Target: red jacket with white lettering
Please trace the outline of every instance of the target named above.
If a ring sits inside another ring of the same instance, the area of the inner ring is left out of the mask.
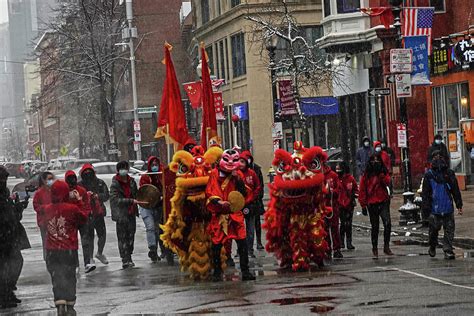
[[[52,199],[52,203],[44,208],[44,220],[47,230],[45,246],[47,250],[78,250],[78,227],[87,222],[87,216],[75,205],[67,202],[69,199],[69,185],[63,181],[58,180],[51,186]]]

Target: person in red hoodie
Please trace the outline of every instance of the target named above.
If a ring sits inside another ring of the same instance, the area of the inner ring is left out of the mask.
[[[46,261],[47,269],[51,276],[53,288],[54,300],[59,315],[75,315],[74,307],[76,299],[76,269],[78,265],[78,228],[86,223],[88,219],[88,215],[75,204],[70,203],[70,188],[64,181],[58,180],[51,186],[52,199],[52,203],[44,208],[44,222],[47,228],[46,239]],[[75,200],[80,201],[81,197],[78,191],[72,191]]]
[[[341,248],[347,247],[348,250],[354,250],[355,248],[352,243],[352,225],[353,213],[356,203],[356,199],[358,195],[358,185],[354,177],[350,173],[349,165],[344,161],[337,163],[335,170],[338,176],[338,201],[340,220],[340,230]]]
[[[388,187],[390,184],[390,175],[381,158],[380,155],[374,154],[370,158],[366,169],[360,181],[359,194],[359,202],[363,210],[363,215],[369,215],[371,224],[371,236],[373,256],[377,259],[378,255],[379,216],[382,220],[384,228],[384,253],[388,255],[394,255],[389,247],[391,231],[391,226],[390,209],[389,205],[390,201],[390,196],[388,191]]]
[[[253,159],[252,154],[248,151],[243,151],[240,155],[240,171],[242,172],[247,194],[245,201],[245,205],[243,212],[245,219],[246,227],[246,231],[247,237],[246,237],[249,255],[249,257],[255,258],[254,249],[253,250],[255,231],[255,216],[257,215],[258,209],[257,200],[260,195],[262,189],[262,185],[255,171],[251,168],[250,163]]]
[[[211,219],[208,225],[207,230],[211,238],[212,244],[211,250],[214,269],[212,278],[214,282],[222,281],[221,254],[222,246],[229,240],[235,240],[237,244],[243,281],[251,280],[255,280],[255,276],[250,272],[249,268],[248,249],[246,239],[245,219],[241,209],[236,209],[232,212],[232,204],[231,193],[239,192],[242,196],[246,196],[246,191],[242,173],[238,170],[240,154],[235,149],[229,149],[224,151],[220,160],[218,167],[212,170],[206,189],[207,209],[211,215]]]
[[[380,156],[385,167],[389,173],[390,175],[392,172],[392,161],[390,156],[387,152],[383,150],[382,146],[382,142],[378,141],[375,141],[374,144],[374,148],[375,154],[380,155]]]
[[[146,185],[152,185],[156,187],[160,193],[160,201],[155,208],[146,208],[139,205],[139,212],[146,229],[146,237],[149,249],[148,256],[153,263],[161,260],[157,252],[158,245],[159,244],[162,255],[172,259],[173,257],[168,254],[160,238],[161,230],[159,225],[163,223],[163,215],[162,198],[163,186],[161,182],[161,174],[157,174],[163,170],[159,159],[155,156],[151,156],[148,158],[147,169],[147,173],[142,175],[139,182],[139,187]]]
[[[328,257],[331,257],[331,255],[335,258],[340,259],[344,257],[340,251],[341,247],[339,225],[339,220],[338,189],[338,175],[332,170],[330,166],[324,164],[324,171],[325,181],[328,191],[326,198],[326,205],[332,208],[332,216],[326,218],[326,226],[328,230],[328,234],[326,238],[329,246]]]
[[[36,213],[37,220],[37,224],[40,230],[43,248],[43,259],[46,260],[45,244],[46,232],[46,227],[43,218],[44,211],[44,207],[51,203],[51,187],[54,182],[54,175],[50,172],[43,172],[39,178],[39,189],[35,193],[33,200],[33,208]]]
[[[81,241],[84,261],[85,273],[88,273],[96,269],[95,263],[92,257],[93,253],[91,246],[92,246],[91,235],[91,230],[93,229],[92,218],[92,211],[89,196],[86,189],[83,187],[78,185],[77,176],[74,171],[68,170],[65,174],[65,181],[69,186],[70,191],[69,196],[70,196],[69,203],[74,204],[80,208],[83,213],[87,215],[88,219],[84,224],[79,227],[81,237]],[[80,196],[80,199],[77,199],[77,196]]]

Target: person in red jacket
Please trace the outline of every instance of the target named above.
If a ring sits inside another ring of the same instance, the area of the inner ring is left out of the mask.
[[[328,229],[328,234],[326,238],[329,246],[328,257],[331,257],[331,255],[335,258],[339,259],[344,258],[340,250],[341,246],[339,226],[339,216],[338,193],[338,176],[328,165],[324,165],[324,170],[325,182],[328,189],[328,192],[326,196],[326,205],[332,208],[332,216],[326,219],[326,225]]]
[[[208,225],[207,230],[211,237],[212,245],[211,250],[214,269],[213,281],[222,281],[221,252],[223,244],[229,240],[235,240],[237,244],[243,281],[251,280],[255,280],[255,276],[250,272],[249,268],[248,249],[246,239],[245,219],[241,209],[231,211],[230,193],[235,191],[239,192],[246,197],[246,191],[242,173],[238,170],[240,154],[232,148],[224,151],[217,167],[211,173],[206,189],[207,208],[211,215],[211,219]]]
[[[371,226],[371,236],[373,257],[378,258],[378,245],[379,223],[379,216],[382,220],[384,229],[384,253],[388,255],[393,255],[393,254],[390,248],[391,223],[389,201],[390,203],[390,196],[388,191],[388,187],[390,184],[390,175],[381,158],[380,155],[374,154],[370,157],[368,165],[360,181],[359,194],[359,202],[365,215],[368,213],[370,218]]]
[[[68,185],[64,181],[58,180],[51,186],[52,198],[52,203],[44,208],[44,222],[47,228],[46,239],[46,261],[47,269],[51,276],[53,288],[54,300],[59,315],[75,315],[74,307],[76,299],[76,269],[78,266],[78,227],[87,223],[88,217],[77,205],[70,203],[70,190]],[[74,199],[80,201],[81,197],[78,191],[73,191]]]
[[[338,176],[338,201],[340,220],[340,232],[341,248],[344,248],[346,244],[348,250],[354,250],[355,248],[352,243],[352,225],[353,213],[356,202],[356,198],[358,195],[358,185],[354,177],[350,173],[349,165],[344,161],[337,163],[335,170]]]
[[[45,243],[46,231],[46,227],[43,219],[44,213],[44,207],[51,203],[51,187],[54,182],[54,175],[50,172],[43,172],[39,178],[39,189],[35,193],[33,200],[33,208],[36,213],[37,220],[37,224],[40,230],[43,248],[43,259],[46,260]]]
[[[385,151],[383,150],[382,146],[382,142],[378,141],[375,141],[374,144],[374,148],[375,154],[380,155],[380,156],[385,167],[388,171],[390,175],[392,172],[392,167],[391,158],[389,154]]]
[[[242,172],[247,194],[245,201],[245,205],[243,212],[245,219],[246,227],[246,231],[247,237],[246,237],[249,254],[249,257],[255,258],[254,249],[253,249],[255,230],[255,217],[258,211],[258,207],[257,200],[260,195],[262,189],[262,185],[255,171],[251,168],[250,163],[253,159],[252,154],[248,151],[243,151],[240,155],[240,171]]]
[[[87,216],[88,220],[82,225],[79,228],[83,253],[85,273],[89,273],[97,268],[93,259],[93,255],[91,235],[91,230],[93,229],[92,216],[92,210],[88,194],[86,189],[82,186],[78,185],[77,176],[74,171],[68,170],[65,174],[65,180],[68,185],[70,190],[69,197],[70,197],[69,202],[79,207],[83,213]],[[80,196],[80,199],[77,199],[77,196]]]

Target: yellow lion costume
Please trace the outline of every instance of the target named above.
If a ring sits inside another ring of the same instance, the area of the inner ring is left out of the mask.
[[[205,192],[211,170],[222,155],[222,149],[218,147],[211,147],[205,152],[201,146],[195,146],[190,153],[182,150],[175,153],[169,166],[172,171],[176,173],[176,190],[171,202],[171,211],[167,221],[162,227],[164,233],[160,236],[166,246],[178,255],[182,272],[189,272],[191,278],[197,280],[207,279],[212,268],[211,251],[211,240],[205,229],[211,217],[206,210],[205,203],[206,203]],[[223,249],[221,262],[225,262],[225,253]]]

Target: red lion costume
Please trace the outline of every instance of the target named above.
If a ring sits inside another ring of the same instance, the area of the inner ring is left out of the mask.
[[[276,172],[274,182],[269,185],[271,197],[265,217],[265,222],[263,226],[267,231],[266,235],[267,241],[266,248],[267,252],[273,252],[280,262],[280,266],[286,268],[291,267],[295,271],[304,271],[309,269],[311,260],[321,266],[328,247],[325,238],[327,234],[324,227],[324,219],[331,210],[326,206],[324,197],[326,190],[324,183],[323,164],[327,159],[327,155],[319,146],[306,149],[300,146],[293,155],[281,149],[276,150],[272,164]]]

